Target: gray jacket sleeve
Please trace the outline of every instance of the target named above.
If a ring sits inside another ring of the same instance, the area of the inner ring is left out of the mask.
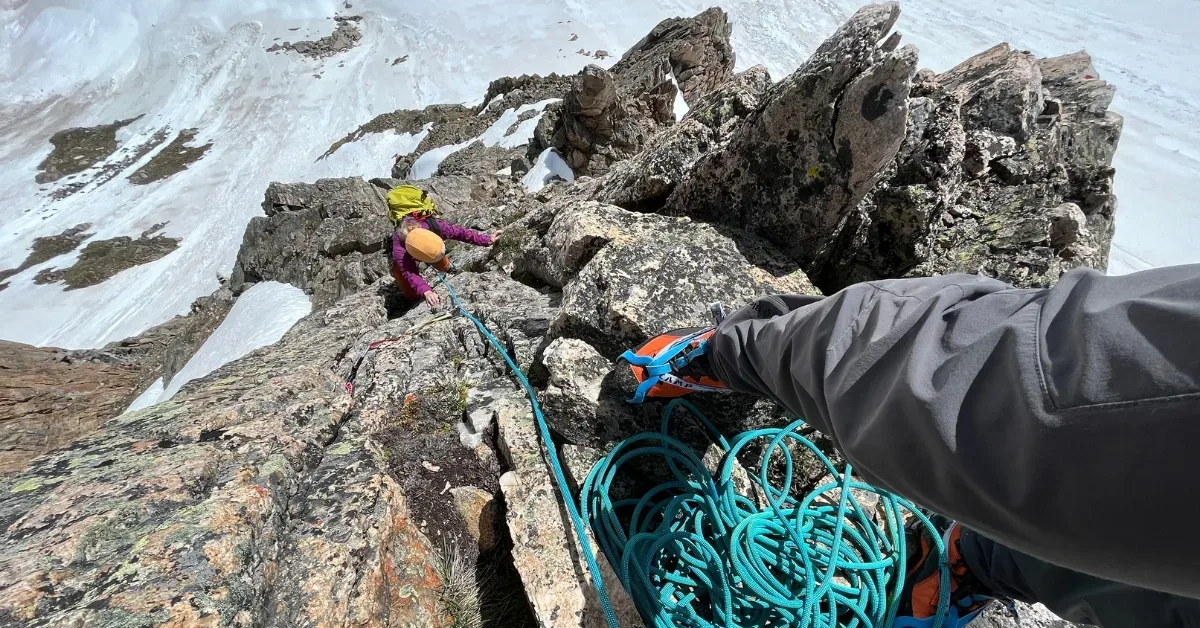
[[[828,298],[767,297],[738,312],[719,327],[709,346],[714,374],[734,389],[769,397],[829,435],[863,478],[963,524],[1015,549],[1065,567],[1104,578],[1191,597],[1200,597],[1200,420],[1200,266],[1180,266],[1109,278],[1092,271],[1071,271],[1049,290],[1016,289],[991,279],[962,275],[856,284]]]

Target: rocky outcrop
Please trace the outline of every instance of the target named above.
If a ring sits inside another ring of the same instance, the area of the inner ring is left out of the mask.
[[[437,172],[437,176],[494,174],[511,166],[512,160],[523,155],[524,151],[520,149],[508,149],[496,146],[486,146],[482,142],[476,141],[465,148],[450,155],[440,164]]]
[[[650,212],[660,210],[677,184],[689,175],[693,166],[702,155],[722,149],[734,130],[756,108],[771,83],[769,73],[761,66],[755,66],[733,77],[729,82],[706,94],[693,106],[682,120],[656,136],[653,143],[641,152],[628,159],[614,164],[607,174],[575,186],[570,193],[635,211]]]
[[[1049,286],[1065,271],[1080,266],[1105,269],[1116,207],[1111,162],[1123,124],[1120,116],[1106,110],[1112,88],[1099,79],[1084,52],[1030,65],[1030,55],[999,45],[941,76],[929,76],[912,97],[908,139],[881,182],[849,221],[841,242],[852,242],[853,259],[842,259],[823,279],[828,289],[862,280],[910,274],[925,275],[955,272],[982,273],[1024,287]],[[989,76],[991,83],[963,82],[974,73]],[[1039,67],[1051,68],[1045,76]]]
[[[562,106],[544,118],[526,155],[531,161],[546,148],[556,148],[576,174],[598,175],[607,172],[615,163],[638,154],[655,134],[675,123],[674,101],[680,89],[688,103],[699,100],[703,94],[728,82],[733,72],[734,57],[729,41],[731,26],[725,13],[720,8],[712,8],[692,18],[673,18],[663,21],[607,71],[593,64],[585,67],[576,78]]]
[[[386,191],[402,182],[417,185],[428,192],[448,222],[486,231],[500,226],[506,217],[522,212],[523,199],[515,199],[514,195],[524,196],[508,178],[491,177],[478,180],[460,176],[439,176],[427,180],[407,182],[395,179],[373,179],[370,183],[360,178],[322,179],[313,184],[270,184],[263,202],[265,216],[254,218],[247,227],[229,285],[236,295],[254,283],[269,280],[290,283],[312,294],[315,308],[325,307],[385,277],[390,282],[392,224],[387,216]],[[487,254],[481,250],[471,251],[473,247],[457,248],[451,243],[450,250],[460,267],[470,267],[470,260]]]
[[[252,220],[246,230],[230,281],[230,288],[238,295],[251,284],[268,280],[290,283],[312,294],[315,308],[327,306],[389,274],[388,257],[381,251],[392,230],[387,214],[385,191],[359,178],[320,180],[314,184],[270,184],[262,205],[266,215]]]
[[[89,223],[83,223],[67,229],[56,235],[35,238],[30,246],[30,251],[24,261],[16,268],[0,271],[0,282],[22,272],[27,269],[72,251],[79,247],[82,243],[93,235],[87,231],[93,226]]]
[[[707,318],[710,304],[721,300],[735,307],[745,304],[760,294],[774,292],[817,294],[802,272],[759,240],[747,235],[719,231],[714,227],[682,219],[632,213],[614,207],[582,205],[560,211],[551,225],[546,239],[549,258],[567,262],[551,267],[562,271],[580,265],[576,275],[564,286],[562,307],[554,323],[555,334],[585,339],[611,357],[629,346],[635,346],[662,330],[689,326]]]
[[[67,444],[81,435],[89,433],[105,421],[123,411],[135,395],[139,372],[135,365],[88,360],[78,353],[0,341],[0,372],[5,373],[0,392],[0,474],[12,473],[22,468],[34,457]]]
[[[1044,60],[1001,44],[940,75],[916,71],[916,51],[898,47],[898,35],[883,41],[899,13],[896,4],[865,7],[819,48],[805,66],[770,90],[762,106],[737,127],[725,148],[705,154],[672,192],[662,211],[749,228],[785,251],[827,293],[858,281],[918,274],[977,271],[1023,286],[1046,286],[1067,269],[1080,266],[1105,268],[1115,206],[1110,163],[1120,131],[1121,117],[1106,111],[1112,88],[1099,80],[1085,53]]]
[[[299,54],[316,59],[323,59],[346,51],[356,46],[362,38],[362,34],[357,24],[363,17],[356,15],[334,17],[335,28],[331,34],[314,41],[285,42],[268,47],[266,52],[274,52],[293,51]]]
[[[195,139],[198,133],[198,129],[183,129],[171,142],[155,155],[144,165],[131,174],[128,179],[132,184],[143,185],[164,179],[187,169],[190,165],[203,157],[214,144],[210,143],[196,146],[189,146]]]
[[[88,127],[71,128],[55,133],[49,140],[54,148],[48,156],[38,166],[38,173],[35,178],[36,182],[41,184],[54,182],[64,177],[82,172],[112,155],[118,148],[116,134],[118,130],[138,120],[141,116],[124,120],[117,120],[110,124]]]
[[[102,283],[124,270],[155,261],[169,254],[177,248],[181,240],[161,235],[152,235],[161,225],[142,234],[136,239],[125,236],[91,242],[83,248],[75,262],[67,268],[42,270],[34,277],[34,282],[40,284],[65,283],[64,290],[74,290]]]
[[[781,248],[811,274],[820,274],[832,252],[833,238],[848,214],[872,188],[883,166],[892,160],[905,137],[909,86],[916,69],[916,49],[879,46],[899,16],[899,6],[890,3],[862,8],[811,56],[799,70],[771,88],[761,107],[736,130],[726,149],[702,157],[688,179],[675,188],[666,205],[667,210],[711,221],[726,222],[757,232]]]
[[[0,371],[6,374],[0,387],[0,474],[18,471],[36,456],[63,446],[91,433],[106,421],[122,413],[137,396],[160,376],[167,382],[185,364],[224,319],[235,300],[230,292],[222,287],[211,295],[197,299],[188,315],[175,317],[136,336],[111,343],[99,349],[79,350],[34,347],[0,340]]]
[[[610,70],[617,79],[618,91],[638,99],[654,93],[661,84],[661,76],[665,73],[671,74],[687,102],[691,104],[707,93],[727,83],[733,73],[735,57],[730,40],[732,26],[726,13],[718,7],[713,7],[691,18],[669,18],[656,25],[649,34],[628,50]]]
[[[236,300],[232,292],[225,285],[210,295],[197,299],[191,306],[189,314],[175,319],[178,323],[177,329],[171,336],[169,342],[163,351],[161,375],[165,387],[171,380],[186,364],[207,339],[225,319]]]

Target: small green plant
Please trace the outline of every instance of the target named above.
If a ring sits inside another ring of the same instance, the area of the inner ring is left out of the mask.
[[[446,544],[434,555],[435,570],[442,583],[439,598],[439,609],[444,625],[456,628],[481,628],[484,624],[479,601],[479,593],[475,578],[475,570],[473,562],[461,552],[456,544]]]

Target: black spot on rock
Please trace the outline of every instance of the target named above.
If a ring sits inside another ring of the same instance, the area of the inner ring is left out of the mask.
[[[879,84],[870,89],[863,101],[861,109],[862,116],[869,121],[875,120],[882,116],[887,112],[888,104],[894,97],[894,93],[884,84]]]
[[[846,169],[851,169],[853,166],[853,153],[848,140],[844,139],[838,144],[837,157],[840,165]]]
[[[166,449],[175,447],[177,445],[172,441],[167,439],[163,439],[158,442],[157,447]]]
[[[202,430],[199,438],[199,442],[212,442],[221,439],[227,430],[221,429],[214,429],[212,430]]]

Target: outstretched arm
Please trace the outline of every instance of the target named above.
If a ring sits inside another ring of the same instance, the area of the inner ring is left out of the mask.
[[[1192,597],[1200,597],[1200,545],[1192,542],[1200,512],[1196,483],[1200,444],[1200,266],[1181,266],[1110,278],[1092,271],[1071,271],[1049,290],[1020,290],[991,279],[962,275],[858,284],[813,304],[795,296],[781,303],[789,313],[764,319],[781,301],[767,297],[723,322],[709,343],[714,374],[733,389],[769,397],[826,433],[866,479],[1035,557],[1100,577]]]
[[[446,222],[440,220],[439,225],[443,239],[446,239],[464,242],[478,246],[490,246],[493,242],[492,236],[471,229]]]

